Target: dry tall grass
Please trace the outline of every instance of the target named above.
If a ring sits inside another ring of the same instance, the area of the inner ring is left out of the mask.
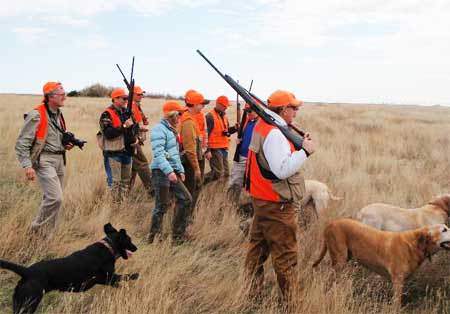
[[[46,295],[39,308],[42,313],[273,313],[279,312],[277,306],[277,287],[273,270],[268,268],[266,280],[265,300],[259,304],[251,304],[243,296],[242,269],[245,252],[245,243],[238,229],[239,218],[226,207],[223,196],[223,185],[207,187],[201,197],[193,228],[193,240],[180,246],[172,246],[169,239],[158,244],[146,245],[143,240],[148,231],[153,203],[145,197],[141,186],[134,192],[128,203],[118,209],[111,206],[106,195],[105,181],[101,154],[95,144],[98,116],[107,104],[107,99],[72,98],[67,100],[64,111],[69,128],[79,137],[89,141],[84,151],[74,150],[69,153],[64,208],[60,223],[53,237],[43,243],[28,236],[27,228],[38,207],[41,194],[36,184],[27,184],[15,158],[14,143],[22,122],[22,114],[39,102],[39,97],[2,95],[0,102],[2,140],[0,144],[0,257],[27,265],[42,259],[66,255],[102,238],[102,225],[110,220],[114,225],[126,228],[140,248],[130,261],[118,260],[118,272],[141,272],[140,279],[117,288],[98,286],[86,293],[77,294],[53,292]],[[318,143],[318,150],[306,164],[306,176],[325,182],[345,200],[335,205],[331,216],[350,215],[369,202],[382,201],[409,207],[421,205],[437,194],[450,191],[450,123],[450,108],[443,108],[336,105],[307,105],[299,111],[298,123],[314,136]],[[298,301],[298,313],[395,313],[390,304],[390,284],[367,271],[352,267],[335,281],[328,263],[323,263],[318,271],[312,272],[311,263],[317,252],[322,223],[316,223],[301,233],[300,252],[301,283],[304,289]],[[426,262],[408,284],[405,313],[434,313],[449,312],[448,290],[449,267],[448,254],[440,253],[432,263]],[[9,271],[0,271],[0,313],[11,313],[12,292],[18,277]],[[144,100],[144,108],[154,124],[159,118],[162,100]],[[165,223],[165,233],[170,229],[168,216]],[[151,151],[147,143],[146,152]]]

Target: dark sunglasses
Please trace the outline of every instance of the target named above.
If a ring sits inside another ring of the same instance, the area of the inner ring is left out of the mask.
[[[128,99],[128,97],[123,97],[119,98],[125,101],[129,100]]]
[[[138,94],[135,95],[139,96],[144,96],[144,94],[142,93]]]

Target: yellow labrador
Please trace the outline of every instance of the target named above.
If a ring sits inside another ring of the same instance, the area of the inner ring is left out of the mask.
[[[443,224],[447,223],[450,210],[450,195],[448,194],[436,198],[420,208],[406,209],[392,205],[380,203],[371,204],[361,209],[356,215],[356,219],[364,223],[380,230],[393,231],[403,231],[410,230],[433,224]]]
[[[424,260],[442,248],[448,250],[450,249],[450,231],[446,225],[438,224],[408,231],[398,232],[381,231],[351,219],[337,219],[329,223],[324,231],[324,238],[319,258],[313,263],[314,268],[322,261],[328,250],[333,268],[338,272],[351,257],[374,272],[390,279],[393,283],[394,293],[394,302],[397,306],[401,304],[401,300],[404,282],[421,264]]]

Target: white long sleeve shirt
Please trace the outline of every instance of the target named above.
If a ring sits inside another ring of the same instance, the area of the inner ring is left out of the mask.
[[[264,141],[263,148],[264,155],[269,165],[271,171],[280,179],[285,179],[295,174],[307,159],[306,153],[303,150],[291,152],[290,145],[286,138],[278,128],[274,128],[269,132]],[[279,116],[271,111],[265,111],[275,118],[281,125],[287,125],[285,121]]]

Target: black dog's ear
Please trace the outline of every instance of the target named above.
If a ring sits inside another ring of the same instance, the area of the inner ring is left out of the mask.
[[[110,234],[118,231],[110,224],[112,223],[108,223],[104,225],[104,230],[105,234]]]
[[[126,230],[124,229],[120,229],[119,233],[122,235],[126,235]]]

